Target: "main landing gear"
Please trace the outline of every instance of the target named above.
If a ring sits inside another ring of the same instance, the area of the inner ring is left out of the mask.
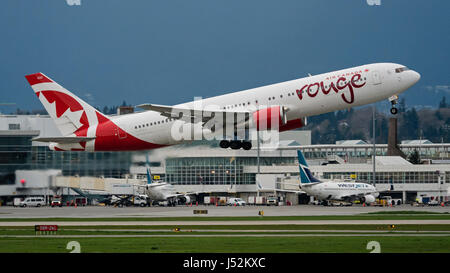
[[[392,115],[396,115],[398,113],[398,109],[394,106],[396,105],[398,100],[398,96],[396,95],[389,97],[389,101],[391,102],[391,106],[392,106],[390,110],[390,111]]]
[[[227,149],[225,148],[230,148],[236,150],[241,148],[245,150],[250,150],[252,147],[252,143],[249,141],[232,140],[232,141],[225,140],[221,140],[219,146],[222,148]]]

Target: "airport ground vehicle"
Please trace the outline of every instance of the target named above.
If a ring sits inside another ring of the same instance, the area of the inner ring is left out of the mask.
[[[143,207],[148,206],[148,196],[146,195],[137,195],[133,197],[133,203],[136,207],[137,206]]]
[[[62,207],[62,200],[61,196],[54,196],[52,201],[51,202],[51,207],[56,207],[54,206]]]
[[[353,204],[352,202],[340,201],[335,200],[331,201],[327,201],[329,206],[341,206],[339,207],[348,206],[352,206]]]
[[[148,195],[142,195],[138,194],[140,195],[112,195],[108,204],[109,205],[121,207],[126,206],[126,207],[133,206],[137,206],[144,207],[149,205]]]
[[[20,206],[20,204],[22,200],[21,198],[14,198],[13,201],[13,206],[16,207]]]
[[[243,199],[239,198],[237,198],[231,197],[233,198],[229,198],[227,202],[227,205],[231,206],[235,205],[236,206],[245,206],[246,204],[246,203]]]
[[[278,206],[278,201],[277,197],[273,196],[268,196],[270,197],[267,197],[266,201],[266,205],[271,206],[271,205]]]
[[[38,207],[45,206],[45,201],[43,197],[27,197],[22,201],[20,202],[20,206],[23,207],[33,206]]]

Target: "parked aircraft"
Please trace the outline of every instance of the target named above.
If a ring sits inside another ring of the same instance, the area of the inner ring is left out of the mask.
[[[359,200],[362,202],[369,203],[375,202],[376,198],[380,195],[374,186],[366,183],[348,182],[325,181],[321,181],[313,176],[311,173],[307,163],[301,151],[298,149],[298,157],[300,173],[300,181],[301,189],[309,195],[316,197],[318,200],[327,201],[344,201],[349,202]]]

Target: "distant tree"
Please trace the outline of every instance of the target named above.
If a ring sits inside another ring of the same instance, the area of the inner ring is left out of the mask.
[[[347,118],[347,112],[346,114],[345,110],[341,110],[343,111],[337,111],[336,114],[336,119],[338,120],[342,120]]]
[[[401,98],[398,104],[398,112],[400,113],[404,113],[406,110],[406,105],[405,98]]]
[[[414,151],[410,153],[407,160],[411,163],[414,164],[418,164],[422,163],[420,161],[420,156],[418,151],[416,150],[418,149],[414,149]]]
[[[443,97],[439,104],[439,109],[443,108],[447,108],[448,106],[448,104],[446,102],[446,96],[443,96]]]
[[[419,136],[420,119],[415,108],[414,107],[409,110],[406,111],[403,116],[403,121],[399,129],[399,133],[401,133],[401,139],[412,138],[418,138]]]
[[[435,117],[439,120],[443,120],[443,118],[441,113],[439,109],[437,111],[436,109],[434,116],[435,114]]]

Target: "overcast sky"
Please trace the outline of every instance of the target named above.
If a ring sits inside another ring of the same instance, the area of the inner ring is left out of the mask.
[[[43,108],[23,76],[41,71],[94,106],[119,105],[124,100],[130,104],[152,103],[172,105],[192,100],[196,97],[208,97],[293,79],[373,62],[392,62],[404,64],[420,73],[423,77],[410,93],[437,103],[443,96],[433,96],[437,91],[449,93],[450,0],[381,0],[381,6],[369,6],[366,0],[158,0],[81,0],[81,5],[68,5],[66,0],[2,0],[0,12],[0,103],[17,103],[13,106],[0,106],[0,112],[8,112],[17,108],[30,110]]]

